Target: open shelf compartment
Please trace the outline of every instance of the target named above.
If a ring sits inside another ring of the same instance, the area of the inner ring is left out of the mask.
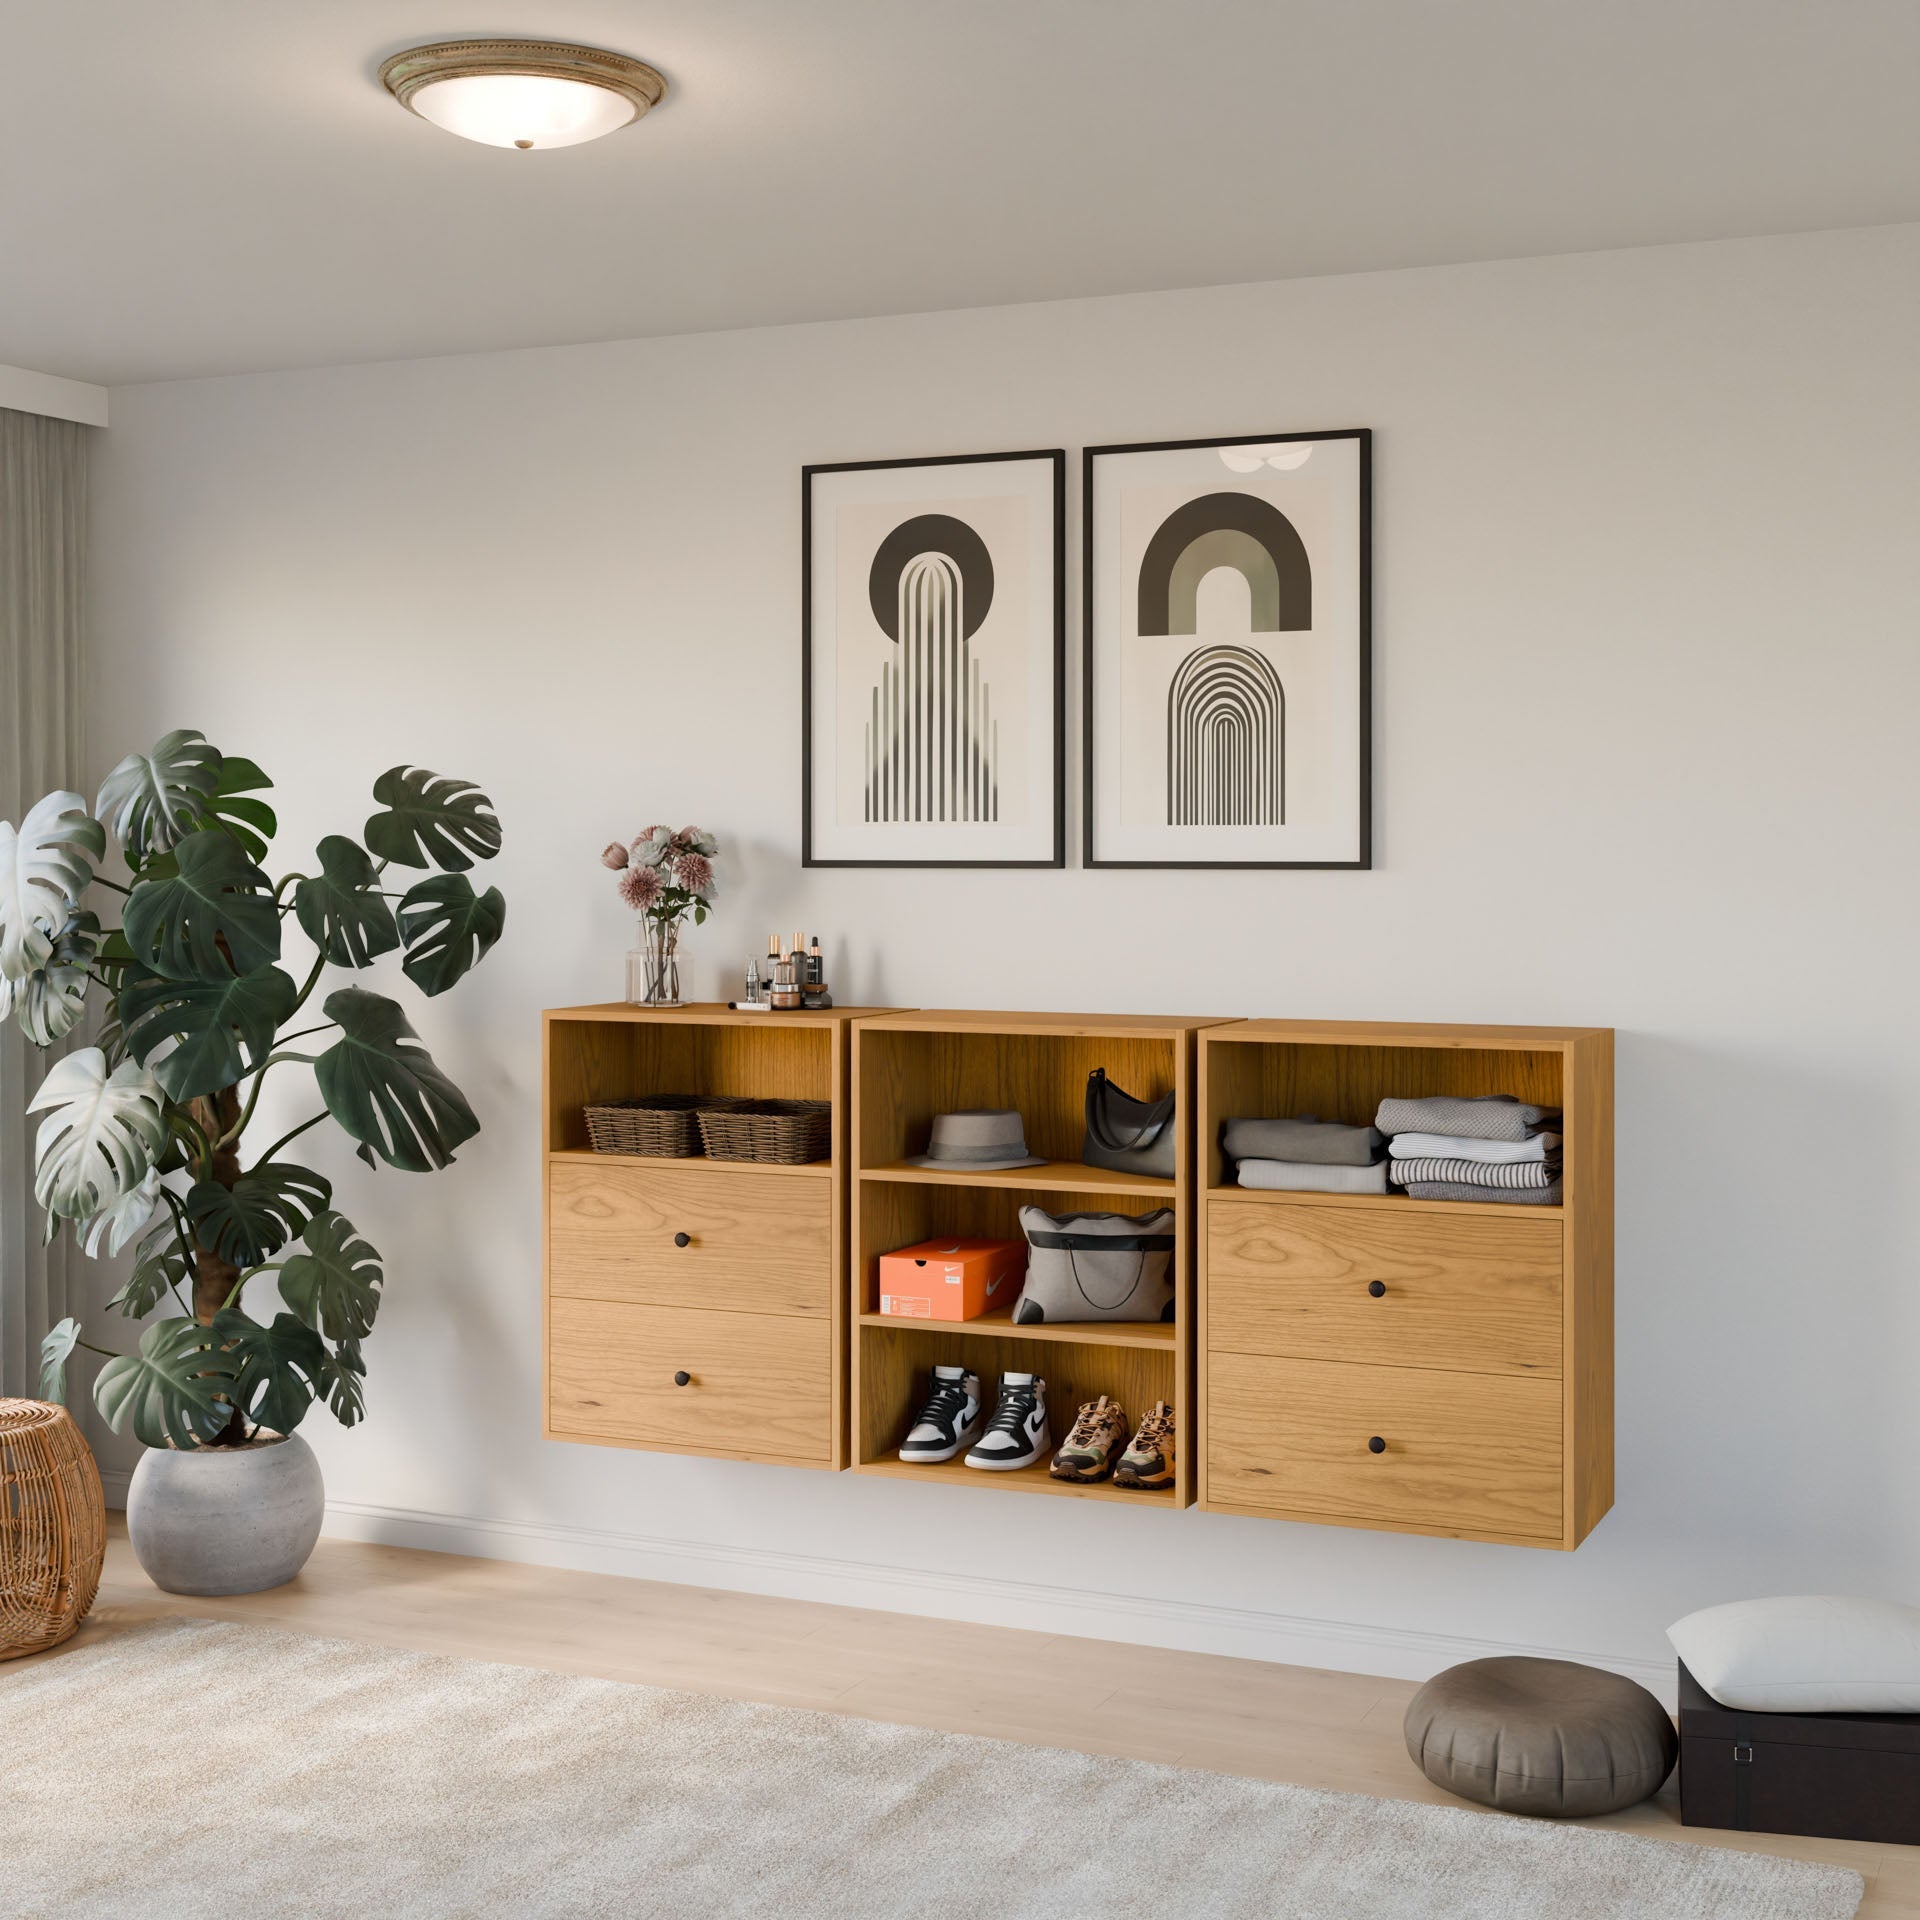
[[[728,1095],[740,1097],[837,1101],[840,1084],[837,1054],[847,1016],[792,1014],[738,1015],[719,1005],[655,1011],[615,1005],[557,1010],[547,1015],[546,1147],[550,1154],[591,1153],[583,1110],[588,1105],[649,1095]],[[771,1163],[696,1157],[675,1160],[662,1156],[611,1156],[686,1167],[721,1166],[735,1171],[758,1169]],[[843,1131],[836,1111],[835,1137]]]
[[[1565,1062],[1562,1048],[1542,1044],[1539,1029],[1528,1033],[1529,1044],[1433,1044],[1433,1031],[1356,1027],[1311,1029],[1300,1023],[1255,1020],[1216,1030],[1206,1045],[1197,1146],[1203,1187],[1262,1203],[1463,1208],[1505,1214],[1559,1213],[1559,1209],[1488,1203],[1415,1200],[1407,1196],[1274,1192],[1238,1187],[1220,1143],[1221,1129],[1228,1118],[1304,1116],[1356,1126],[1372,1124],[1382,1099],[1507,1094],[1540,1107],[1567,1108]],[[1570,1137],[1565,1158],[1568,1181],[1576,1167]],[[1563,1134],[1578,1122],[1570,1115]]]
[[[1170,1507],[1191,1503],[1192,1395],[1192,1130],[1177,1116],[1174,1177],[1116,1173],[1083,1164],[1086,1083],[1098,1067],[1124,1092],[1147,1102],[1172,1092],[1179,1117],[1191,1111],[1193,1034],[1211,1023],[1195,1019],[979,1012],[893,1015],[854,1025],[852,1286],[855,1471]],[[878,1312],[880,1255],[938,1236],[1020,1238],[1019,1210],[1029,1204],[1055,1214],[1096,1211],[1140,1215],[1165,1207],[1174,1213],[1174,1319],[1169,1322],[1102,1322],[1016,1327],[1005,1309],[968,1323],[935,1323],[883,1317]],[[1080,1404],[1105,1392],[1137,1423],[1150,1405],[1164,1398],[1176,1408],[1175,1486],[1155,1494],[1053,1481],[1044,1464],[1012,1474],[901,1463],[896,1452],[938,1363],[965,1364],[980,1374],[989,1401],[1001,1370],[1033,1370],[1047,1379],[1055,1446],[1063,1441]],[[935,1114],[979,1108],[1017,1109],[1038,1167],[992,1171],[914,1168],[907,1159],[926,1150]]]

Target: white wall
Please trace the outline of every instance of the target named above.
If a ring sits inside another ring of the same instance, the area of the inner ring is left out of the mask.
[[[100,479],[97,744],[104,757],[191,723],[278,777],[287,851],[363,819],[372,775],[405,759],[480,780],[505,819],[509,937],[462,992],[420,1007],[420,1030],[473,1099],[487,1130],[441,1178],[366,1173],[334,1151],[343,1205],[389,1257],[388,1303],[372,1346],[372,1420],[350,1436],[314,1419],[340,1531],[1402,1672],[1428,1671],[1460,1640],[1659,1662],[1664,1624],[1691,1606],[1758,1591],[1846,1589],[1920,1597],[1920,1503],[1915,1502],[1920,1034],[1913,1013],[1920,389],[1920,228],[1901,228],[115,390]],[[1574,1556],[544,1444],[538,1430],[537,1010],[616,994],[629,929],[595,853],[658,816],[708,823],[724,840],[725,906],[696,941],[701,991],[718,992],[772,925],[822,930],[842,997],[917,1004],[1612,1024],[1619,1029],[1618,1506]],[[1376,430],[1378,869],[1371,873],[804,873],[798,866],[798,467],[808,461],[1353,425]],[[989,956],[936,930],[958,913],[1000,930]]]

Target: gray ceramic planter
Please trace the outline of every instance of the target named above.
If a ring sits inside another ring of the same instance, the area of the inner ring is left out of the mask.
[[[316,1456],[296,1434],[240,1447],[181,1452],[149,1448],[138,1462],[130,1483],[126,1508],[129,1539],[138,1561],[158,1587],[177,1594],[208,1596],[256,1592],[284,1584],[298,1573],[314,1549],[322,1525],[325,1489]]]

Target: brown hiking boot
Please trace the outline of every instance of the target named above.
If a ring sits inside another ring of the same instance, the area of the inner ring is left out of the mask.
[[[1140,1490],[1157,1490],[1171,1487],[1174,1480],[1174,1414],[1171,1405],[1160,1401],[1144,1416],[1138,1431],[1126,1447],[1114,1469],[1113,1480],[1116,1486]]]
[[[1105,1480],[1112,1470],[1114,1459],[1126,1443],[1127,1419],[1119,1404],[1102,1395],[1096,1401],[1082,1405],[1068,1439],[1056,1454],[1050,1468],[1051,1476],[1066,1481],[1087,1483]]]

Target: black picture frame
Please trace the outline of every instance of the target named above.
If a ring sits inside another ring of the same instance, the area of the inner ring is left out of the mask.
[[[1081,498],[1082,539],[1081,628],[1082,660],[1082,864],[1088,868],[1211,870],[1371,870],[1373,865],[1372,616],[1372,429],[1363,428],[1239,435],[1084,447]],[[1096,857],[1095,783],[1096,665],[1093,625],[1095,569],[1095,461],[1104,456],[1341,439],[1358,443],[1358,624],[1359,738],[1358,855],[1352,860],[1326,861],[1122,860]]]
[[[802,563],[802,866],[807,868],[956,869],[1062,868],[1066,865],[1065,774],[1065,628],[1065,495],[1066,451],[1062,448],[807,464],[802,469],[801,535]],[[814,847],[813,796],[814,754],[813,721],[813,495],[815,475],[913,468],[955,467],[1040,459],[1052,464],[1052,727],[1052,854],[1044,859],[847,859],[818,857]]]

